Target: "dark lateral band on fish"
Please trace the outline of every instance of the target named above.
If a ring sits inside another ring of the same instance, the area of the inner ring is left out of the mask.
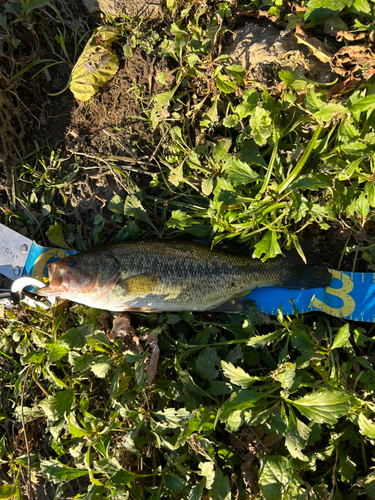
[[[194,241],[187,242],[162,240],[145,241],[131,241],[116,245],[93,249],[74,255],[48,265],[49,286],[38,291],[39,295],[59,297],[92,307],[113,311],[142,311],[149,312],[178,311],[219,311],[232,312],[249,309],[251,301],[238,295],[255,288],[274,286],[295,289],[324,288],[330,285],[332,277],[325,266],[321,264],[321,255],[309,246],[305,249],[306,265],[295,249],[282,256],[268,260],[264,263],[254,258],[240,246],[238,253],[234,244],[220,248]]]

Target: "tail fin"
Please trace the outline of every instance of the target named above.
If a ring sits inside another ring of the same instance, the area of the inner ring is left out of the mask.
[[[283,268],[281,273],[282,279],[282,287],[286,288],[297,289],[324,288],[330,286],[332,280],[332,276],[327,267],[322,262],[322,256],[321,252],[315,252],[313,246],[309,244],[303,247],[303,250],[307,260],[307,264],[304,263],[296,250],[291,250],[287,255],[285,259],[282,259],[282,264]]]

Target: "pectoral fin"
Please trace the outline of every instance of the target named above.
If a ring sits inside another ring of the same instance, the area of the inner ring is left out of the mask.
[[[136,295],[143,296],[154,292],[160,280],[158,274],[147,273],[137,275],[123,279],[117,283],[124,291],[123,292],[124,295]]]

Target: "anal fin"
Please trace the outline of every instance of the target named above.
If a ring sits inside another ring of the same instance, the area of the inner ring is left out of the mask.
[[[232,313],[239,312],[244,312],[249,310],[255,306],[255,301],[246,298],[244,297],[236,296],[218,306],[208,309],[208,311],[213,312],[234,312]]]

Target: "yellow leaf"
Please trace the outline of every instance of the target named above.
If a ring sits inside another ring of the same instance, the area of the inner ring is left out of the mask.
[[[69,87],[77,99],[81,101],[87,101],[103,86],[115,76],[119,66],[119,62],[116,54],[110,50],[110,44],[116,39],[118,32],[114,27],[103,26],[96,29],[94,33],[86,45],[82,53],[72,71]]]
[[[308,37],[304,32],[300,25],[297,25],[295,32],[295,35],[299,43],[306,45],[313,52],[314,56],[324,63],[330,62],[333,56],[329,51],[329,47],[325,44],[316,38],[312,37]]]

